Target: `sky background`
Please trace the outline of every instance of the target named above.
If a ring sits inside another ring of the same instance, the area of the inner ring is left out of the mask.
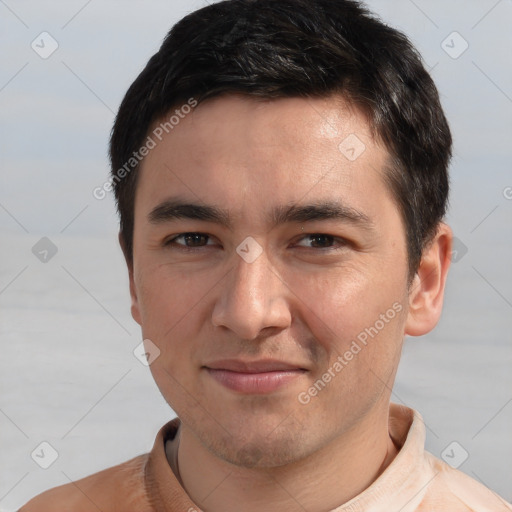
[[[203,1],[70,0],[65,1],[0,0],[0,314],[2,356],[0,363],[0,510],[13,510],[37,492],[125,460],[150,448],[158,428],[172,416],[146,369],[131,353],[141,340],[138,327],[130,317],[126,272],[117,241],[117,220],[112,196],[97,201],[91,192],[108,179],[107,143],[115,112],[125,92],[176,20],[207,3]],[[420,409],[427,425],[427,446],[437,457],[454,440],[469,454],[461,469],[512,501],[512,224],[512,1],[508,0],[374,0],[366,3],[389,24],[405,32],[420,51],[437,84],[456,144],[451,171],[452,194],[448,220],[455,232],[458,254],[449,278],[444,315],[435,331],[423,338],[407,340],[392,400]],[[29,455],[45,439],[59,451],[59,458],[49,469],[40,469]],[[48,237],[58,251],[46,264],[38,260],[31,250],[44,237]],[[31,44],[41,53],[58,44],[57,50],[44,60]]]

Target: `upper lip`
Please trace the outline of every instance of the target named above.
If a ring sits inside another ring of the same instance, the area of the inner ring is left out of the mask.
[[[276,371],[281,371],[304,370],[302,366],[277,360],[270,360],[270,359],[250,361],[244,361],[237,359],[227,359],[213,362],[205,365],[207,368],[217,370],[224,370],[242,373],[260,373]]]

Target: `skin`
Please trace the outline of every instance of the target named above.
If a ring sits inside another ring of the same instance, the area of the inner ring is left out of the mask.
[[[201,103],[147,155],[142,165],[136,192],[133,264],[128,260],[133,316],[141,326],[144,339],[152,340],[161,353],[149,367],[163,396],[182,421],[178,460],[183,486],[194,502],[207,512],[240,510],[241,502],[245,511],[324,511],[337,507],[366,489],[394,458],[398,450],[388,434],[388,407],[404,336],[429,333],[440,317],[453,237],[449,226],[440,223],[436,237],[425,250],[420,267],[409,288],[405,229],[397,207],[383,179],[389,152],[372,137],[365,117],[340,98],[257,100],[233,94]],[[294,364],[304,370],[280,389],[261,394],[232,391],[214,379],[205,367],[221,359],[261,360],[269,358]],[[305,205],[327,200],[339,202],[364,214],[370,221],[367,225],[336,219],[270,224],[267,216],[278,205]],[[149,220],[150,211],[170,197],[230,210],[231,227],[203,220],[170,219],[156,223]],[[330,369],[363,330],[374,325],[395,303],[402,308],[307,405],[297,399]],[[352,133],[366,146],[364,152],[353,161],[345,157],[337,146]],[[252,264],[242,259],[235,249],[250,235],[263,251]],[[202,233],[207,237],[177,238],[182,233]]]

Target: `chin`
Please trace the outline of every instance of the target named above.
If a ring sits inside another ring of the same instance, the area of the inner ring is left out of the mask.
[[[268,440],[263,439],[243,444],[233,443],[229,445],[219,446],[215,446],[215,455],[229,463],[241,468],[271,468],[283,466],[297,461],[305,455],[297,451],[297,444],[293,439],[289,442],[269,443]]]
[[[311,439],[305,438],[304,428],[297,424],[291,424],[286,420],[283,425],[270,431],[263,428],[249,431],[245,428],[239,430],[240,434],[229,435],[225,430],[220,438],[220,432],[212,433],[202,432],[198,434],[204,446],[217,457],[240,468],[273,468],[296,462],[309,454],[310,450]]]

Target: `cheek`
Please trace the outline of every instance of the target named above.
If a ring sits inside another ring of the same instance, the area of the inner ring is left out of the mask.
[[[301,300],[297,303],[300,310],[299,314],[304,320],[318,343],[322,348],[331,364],[338,356],[350,351],[345,359],[357,360],[365,366],[372,365],[377,359],[384,364],[394,362],[397,344],[401,344],[405,306],[405,296],[401,281],[385,275],[381,272],[355,271],[351,268],[348,272],[341,271],[320,277],[308,276],[294,282],[293,292]]]
[[[394,374],[399,361],[402,344],[405,306],[400,287],[374,275],[352,274],[350,279],[339,275],[335,278],[312,280],[307,285],[308,295],[305,290],[297,290],[301,297],[308,297],[308,307],[304,306],[302,310],[308,325],[325,356],[311,377],[311,387],[303,390],[302,399],[309,400],[310,411],[327,423],[347,421],[348,410],[353,419],[364,415],[381,396],[391,388]]]
[[[185,328],[195,324],[193,320],[201,311],[201,300],[209,289],[208,284],[196,278],[191,278],[188,274],[177,271],[164,266],[141,266],[145,269],[137,275],[136,281],[138,292],[139,309],[141,313],[143,330],[143,335],[151,339],[164,349],[171,339],[179,339],[182,335]],[[181,336],[176,335],[181,332]]]
[[[206,299],[205,294],[211,287],[206,287],[205,283],[164,266],[147,265],[137,278],[139,303],[142,319],[142,338],[151,340],[159,349],[159,355],[150,366],[150,370],[159,389],[173,410],[180,411],[180,416],[185,415],[196,406],[194,398],[194,373],[197,344],[201,327],[204,323],[204,308],[202,298]],[[184,389],[189,391],[183,393]]]
[[[376,293],[372,278],[365,272],[344,268],[342,269],[335,269],[327,273],[319,274],[303,275],[294,282],[292,289],[302,310],[302,314],[308,318],[308,324],[325,330],[335,337],[344,337],[352,333],[359,327],[379,309],[381,300]]]

